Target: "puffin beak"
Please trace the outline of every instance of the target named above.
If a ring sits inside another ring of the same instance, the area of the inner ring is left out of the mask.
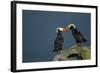
[[[58,28],[62,33],[63,32],[67,32],[71,30],[68,28],[59,27],[59,29],[58,27],[57,30],[58,32]]]
[[[66,32],[71,31],[69,29],[65,28],[64,27],[62,32]]]

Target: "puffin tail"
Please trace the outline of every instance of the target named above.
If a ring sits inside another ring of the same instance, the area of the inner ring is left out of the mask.
[[[88,41],[84,38],[83,37],[83,42],[87,42]]]

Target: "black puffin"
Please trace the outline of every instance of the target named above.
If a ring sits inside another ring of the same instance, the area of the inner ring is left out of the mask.
[[[78,30],[74,24],[69,24],[66,28],[66,30],[71,30],[72,34],[73,35],[75,39],[77,44],[85,43],[87,41],[84,37],[82,33]]]
[[[53,52],[55,52],[59,53],[60,51],[61,50],[62,50],[64,39],[62,34],[63,28],[57,28],[56,31],[57,31],[57,35],[55,40],[54,43],[54,48]]]

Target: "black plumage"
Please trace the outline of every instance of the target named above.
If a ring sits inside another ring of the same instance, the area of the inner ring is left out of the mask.
[[[84,37],[82,33],[76,28],[72,26],[70,28],[71,32],[72,30],[72,35],[73,35],[76,41],[76,43],[82,43],[87,41]]]
[[[63,45],[64,39],[62,35],[62,32],[58,29],[56,40],[54,42],[54,48],[53,52],[57,52],[58,53],[61,49],[62,51],[62,47]]]

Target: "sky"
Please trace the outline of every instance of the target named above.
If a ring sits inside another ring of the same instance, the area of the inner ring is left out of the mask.
[[[23,43],[22,41],[23,47],[23,61],[24,63],[31,62],[37,62],[52,61],[55,55],[55,53],[51,51],[54,49],[54,40],[56,39],[57,31],[56,33],[56,28],[59,27],[66,26],[71,23],[75,24],[79,31],[81,31],[81,32],[85,37],[88,41],[87,44],[89,45],[91,40],[90,40],[91,35],[90,37],[91,30],[90,32],[91,28],[90,29],[91,25],[91,14],[89,13],[84,13],[68,12],[60,12],[48,11],[44,11],[28,10],[23,10],[23,19],[22,24],[23,24],[22,28],[23,38]],[[64,40],[63,49],[65,49],[74,45],[75,44],[75,40],[74,37],[73,37],[71,32],[64,32],[63,34]]]

